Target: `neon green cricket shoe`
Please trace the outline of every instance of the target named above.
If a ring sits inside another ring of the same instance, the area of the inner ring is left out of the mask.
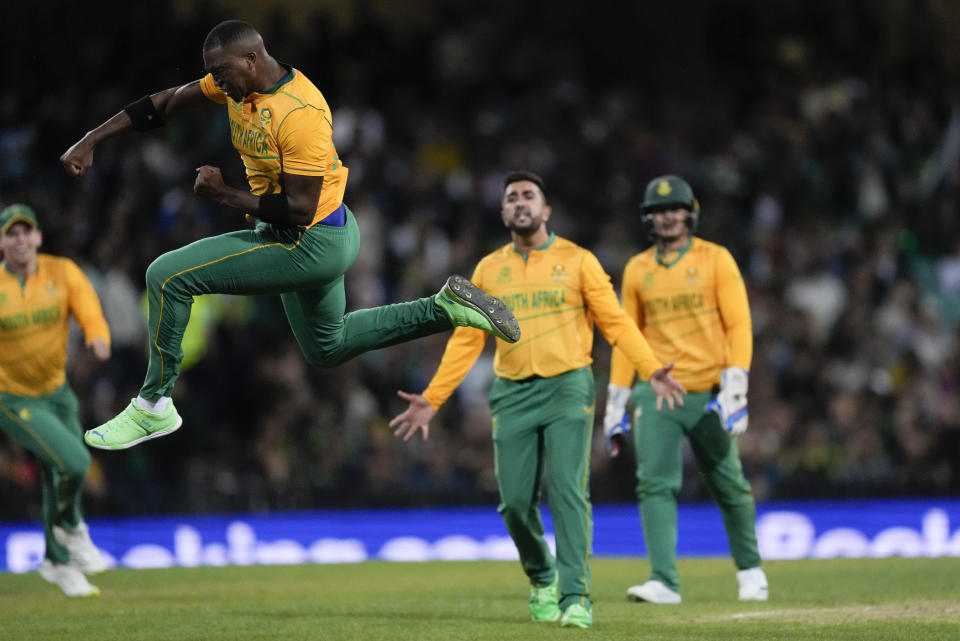
[[[442,289],[434,297],[435,303],[444,310],[454,326],[468,326],[481,329],[509,343],[515,343],[521,337],[519,323],[510,309],[499,299],[485,292],[463,276],[455,275],[449,277]]]
[[[561,620],[561,627],[576,627],[585,629],[592,627],[593,622],[592,609],[593,608],[576,603],[569,606],[563,613]]]
[[[130,404],[118,415],[99,427],[86,431],[84,435],[84,440],[88,446],[99,449],[114,450],[130,448],[144,441],[165,436],[177,430],[182,424],[182,419],[177,412],[171,399],[163,412],[157,415],[137,407],[136,399],[131,399]]]
[[[561,612],[558,606],[559,599],[558,584],[558,578],[556,575],[554,579],[548,586],[539,587],[531,585],[530,589],[529,604],[531,617],[533,621],[542,622],[551,622],[556,621],[561,617]]]

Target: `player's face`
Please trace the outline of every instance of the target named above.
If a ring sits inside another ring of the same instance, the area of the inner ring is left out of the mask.
[[[36,258],[38,248],[41,246],[42,236],[39,230],[23,221],[12,224],[4,234],[0,235],[0,247],[4,261],[14,265],[20,265],[27,264]]]
[[[551,210],[538,186],[534,183],[529,181],[518,181],[508,185],[503,196],[501,213],[504,224],[510,231],[522,234],[527,234],[535,232],[548,220]]]
[[[235,50],[222,47],[217,47],[204,51],[204,63],[206,71],[212,74],[214,82],[219,89],[230,98],[236,102],[240,102],[253,91],[253,81],[255,77],[254,59],[252,53],[239,53]]]
[[[672,207],[664,209],[650,212],[652,219],[653,231],[663,242],[670,243],[685,240],[689,234],[689,227],[687,223],[687,217],[692,214],[685,208],[681,207]]]

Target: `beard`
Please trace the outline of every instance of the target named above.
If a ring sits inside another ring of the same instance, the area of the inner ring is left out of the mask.
[[[506,226],[509,231],[522,235],[528,235],[534,233],[539,230],[543,223],[542,217],[538,216],[530,216],[519,222],[516,217],[508,222]]]

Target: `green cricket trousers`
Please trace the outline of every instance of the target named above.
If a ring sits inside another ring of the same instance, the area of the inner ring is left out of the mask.
[[[532,585],[548,586],[559,573],[560,606],[563,610],[574,603],[590,607],[590,559],[592,552],[592,510],[589,494],[589,458],[594,419],[594,379],[589,366],[548,378],[533,377],[519,381],[497,378],[490,393],[496,473],[501,500],[498,510],[519,552],[521,564]],[[557,555],[555,561],[543,537],[544,530],[539,507],[541,476],[545,476],[546,488],[555,530]]]
[[[345,313],[344,275],[357,257],[360,240],[356,219],[345,205],[345,225],[337,227],[318,223],[310,228],[281,228],[261,222],[252,230],[242,230],[206,238],[160,256],[148,268],[146,277],[149,305],[149,358],[147,374],[139,395],[148,400],[171,394],[183,355],[181,344],[194,296],[212,293],[246,295],[279,293],[292,331],[309,364],[320,367],[336,366],[361,353],[450,329],[453,324],[431,298]]]
[[[732,556],[738,571],[760,566],[755,527],[755,506],[750,487],[743,473],[735,439],[725,432],[715,412],[704,410],[713,395],[709,391],[688,393],[682,406],[670,411],[665,405],[659,413],[656,408],[656,397],[649,383],[644,381],[634,386],[634,435],[637,458],[637,492],[644,535],[651,568],[651,579],[658,580],[676,592],[680,590],[676,567],[677,521],[677,498],[681,488],[683,468],[682,453],[683,439],[688,437],[697,466],[721,512]]]
[[[64,383],[52,393],[38,397],[29,397],[0,392],[0,429],[35,456],[41,467],[43,521],[46,544],[45,557],[57,564],[69,563],[69,551],[54,539],[52,527],[56,525],[72,532],[82,521],[81,500],[83,484],[91,462],[91,457],[82,439],[82,431],[78,417],[78,401],[68,383]]]

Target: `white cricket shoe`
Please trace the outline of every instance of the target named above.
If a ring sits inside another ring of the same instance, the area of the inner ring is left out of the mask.
[[[628,600],[640,602],[647,602],[657,604],[677,604],[681,603],[681,595],[668,587],[660,581],[654,580],[648,580],[645,584],[630,587],[627,591],[627,596]]]
[[[739,601],[768,601],[768,583],[763,569],[758,567],[737,571],[737,578],[739,586]]]
[[[58,526],[53,526],[54,537],[59,543],[67,548],[70,554],[70,564],[86,574],[98,574],[107,570],[107,566],[89,535],[88,526],[82,521],[73,532],[69,532]]]
[[[100,592],[99,588],[89,583],[83,573],[77,568],[71,565],[54,563],[47,558],[38,568],[38,572],[42,578],[51,583],[58,585],[68,597],[79,597],[98,596]]]

